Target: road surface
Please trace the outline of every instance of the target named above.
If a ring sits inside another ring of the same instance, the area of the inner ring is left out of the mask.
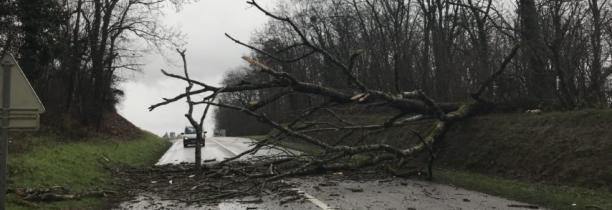
[[[227,158],[233,157],[251,148],[252,144],[251,139],[231,137],[210,137],[206,139],[204,150],[201,151],[202,155],[202,162],[211,163],[210,160],[221,161]],[[173,144],[169,149],[159,160],[156,165],[176,164],[185,163],[195,163],[195,148],[193,147],[183,148],[182,140],[178,139],[179,140],[173,140]],[[244,155],[241,159],[244,160],[260,156],[264,156],[281,155],[285,154],[284,151],[267,148],[263,148],[255,154]]]
[[[295,190],[303,194],[306,199],[304,202],[294,202],[281,205],[278,197],[262,197],[263,202],[253,203],[243,201],[253,198],[245,198],[241,200],[229,200],[214,206],[189,206],[171,201],[163,201],[154,195],[141,195],[133,201],[122,203],[118,209],[221,209],[225,210],[236,209],[321,209],[325,210],[336,209],[353,209],[357,210],[382,209],[388,210],[453,209],[506,209],[510,210],[527,209],[521,206],[532,206],[522,203],[469,190],[434,183],[404,179],[394,179],[363,181],[357,181],[337,179],[332,175],[317,177],[297,178],[286,180],[300,185]],[[211,137],[207,139],[206,146],[202,153],[204,159],[220,161],[233,156],[249,149],[252,145],[252,140],[244,138],[224,137]],[[184,162],[194,163],[194,148],[183,148],[181,140],[177,140],[166,153],[160,159],[157,165],[172,164],[178,164]],[[262,155],[275,155],[282,154],[281,150],[267,149],[245,158],[250,158]]]

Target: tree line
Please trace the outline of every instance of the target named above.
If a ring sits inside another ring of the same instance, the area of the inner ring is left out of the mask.
[[[288,73],[302,81],[342,90],[359,88],[348,75],[353,75],[367,86],[384,92],[399,93],[420,89],[438,102],[462,102],[490,77],[496,73],[505,56],[518,49],[515,58],[508,62],[505,70],[483,95],[490,103],[503,104],[510,109],[556,109],[569,110],[587,107],[610,107],[612,94],[609,76],[612,72],[612,36],[611,1],[605,0],[550,1],[540,0],[495,1],[490,0],[292,0],[279,3],[274,13],[282,17],[289,17],[294,21],[295,27],[277,19],[271,20],[249,43],[256,47],[251,56],[272,68]],[[319,103],[324,99],[296,94],[288,88],[269,88],[235,93],[223,93],[218,96],[220,103],[244,106],[272,98],[279,98],[273,103],[259,110],[268,117],[279,120],[293,116],[300,111]],[[266,132],[267,127],[245,120],[245,115],[225,108],[216,111],[217,127],[227,130],[228,135]],[[253,66],[243,66],[225,75],[224,86],[270,80],[269,76],[256,74]],[[294,43],[303,37],[324,50],[323,54],[313,52],[309,46]],[[351,63],[349,74],[342,72],[341,63]],[[324,53],[347,60],[336,60]]]
[[[165,7],[174,5],[178,6],[185,2],[170,0],[2,0],[0,4],[0,52],[14,55],[48,110],[43,119],[53,119],[54,123],[59,119],[68,119],[77,123],[89,126],[98,126],[105,112],[113,112],[123,93],[117,86],[121,71],[136,71],[140,69],[138,61],[146,50],[177,42],[179,35],[161,24],[159,20]]]

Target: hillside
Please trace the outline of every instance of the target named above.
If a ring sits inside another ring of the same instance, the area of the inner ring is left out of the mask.
[[[540,114],[496,114],[472,118],[464,123],[457,124],[441,145],[442,149],[439,156],[439,163],[449,167],[516,179],[557,184],[567,184],[612,191],[612,110],[584,110],[571,112],[556,112]]]
[[[553,209],[612,209],[612,138],[612,110],[582,110],[567,112],[546,112],[539,114],[515,113],[498,113],[475,117],[456,123],[441,142],[436,145],[437,151],[434,167],[434,182],[437,182],[540,205]],[[383,143],[399,148],[406,148],[419,140],[408,130],[414,130],[423,135],[431,130],[431,122],[426,120],[399,127],[390,128],[382,132],[378,131],[359,130],[351,133],[333,131],[319,132],[312,135],[334,143],[351,145]],[[367,113],[362,111],[351,110],[338,115],[344,119],[361,124],[380,124],[391,114],[385,111]],[[278,144],[309,153],[320,153],[320,148],[291,138]],[[408,161],[405,168],[395,172],[414,174],[413,170],[425,170],[425,161],[417,160],[428,158],[426,154]],[[336,117],[328,115],[321,115],[308,119],[308,124],[316,122],[339,123]],[[274,131],[269,134],[274,135],[278,132]]]
[[[437,152],[436,166],[440,166],[501,177],[540,183],[570,185],[597,189],[612,190],[612,110],[583,110],[567,112],[547,112],[539,114],[515,113],[498,113],[475,117],[454,124],[451,130],[445,136],[445,140],[436,144]],[[426,120],[399,127],[390,128],[382,132],[378,131],[359,130],[348,135],[344,132],[330,131],[319,132],[313,135],[329,141],[333,144],[349,144],[353,145],[379,143],[389,144],[401,148],[406,148],[419,140],[407,130],[415,130],[424,136],[431,128],[431,121]],[[353,110],[341,114],[344,119],[366,125],[383,123],[385,118],[389,116],[386,112],[368,113]],[[329,115],[322,115],[306,120],[310,122],[330,122],[341,123]],[[418,160],[413,167],[423,167]]]

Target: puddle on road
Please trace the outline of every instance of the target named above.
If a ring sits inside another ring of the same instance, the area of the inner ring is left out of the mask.
[[[245,198],[237,200],[232,200],[224,201],[218,204],[192,204],[190,205],[179,201],[169,200],[164,200],[157,196],[151,195],[140,195],[133,200],[122,203],[119,207],[113,210],[156,210],[160,209],[167,210],[246,210],[269,210],[298,209],[319,209],[309,203],[299,202],[280,204],[277,199],[274,199],[270,197],[262,197],[259,202],[252,202],[260,199]]]
[[[243,204],[236,202],[225,202],[215,205],[189,205],[181,202],[169,200],[164,200],[156,196],[148,195],[140,195],[132,201],[124,202],[117,208],[114,210],[152,210],[163,209],[172,210],[176,209],[177,210],[181,209],[186,210],[198,210],[207,209],[214,210],[247,209],[258,208],[252,204]]]

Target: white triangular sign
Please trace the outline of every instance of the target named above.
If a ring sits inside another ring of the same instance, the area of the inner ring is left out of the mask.
[[[45,112],[45,108],[32,87],[21,69],[12,55],[5,55],[0,62],[0,94],[4,94],[5,69],[10,68],[10,113],[9,111],[10,119],[10,128],[17,129],[34,129],[38,128],[39,117],[38,115]],[[3,97],[0,97],[0,108],[3,104]]]

